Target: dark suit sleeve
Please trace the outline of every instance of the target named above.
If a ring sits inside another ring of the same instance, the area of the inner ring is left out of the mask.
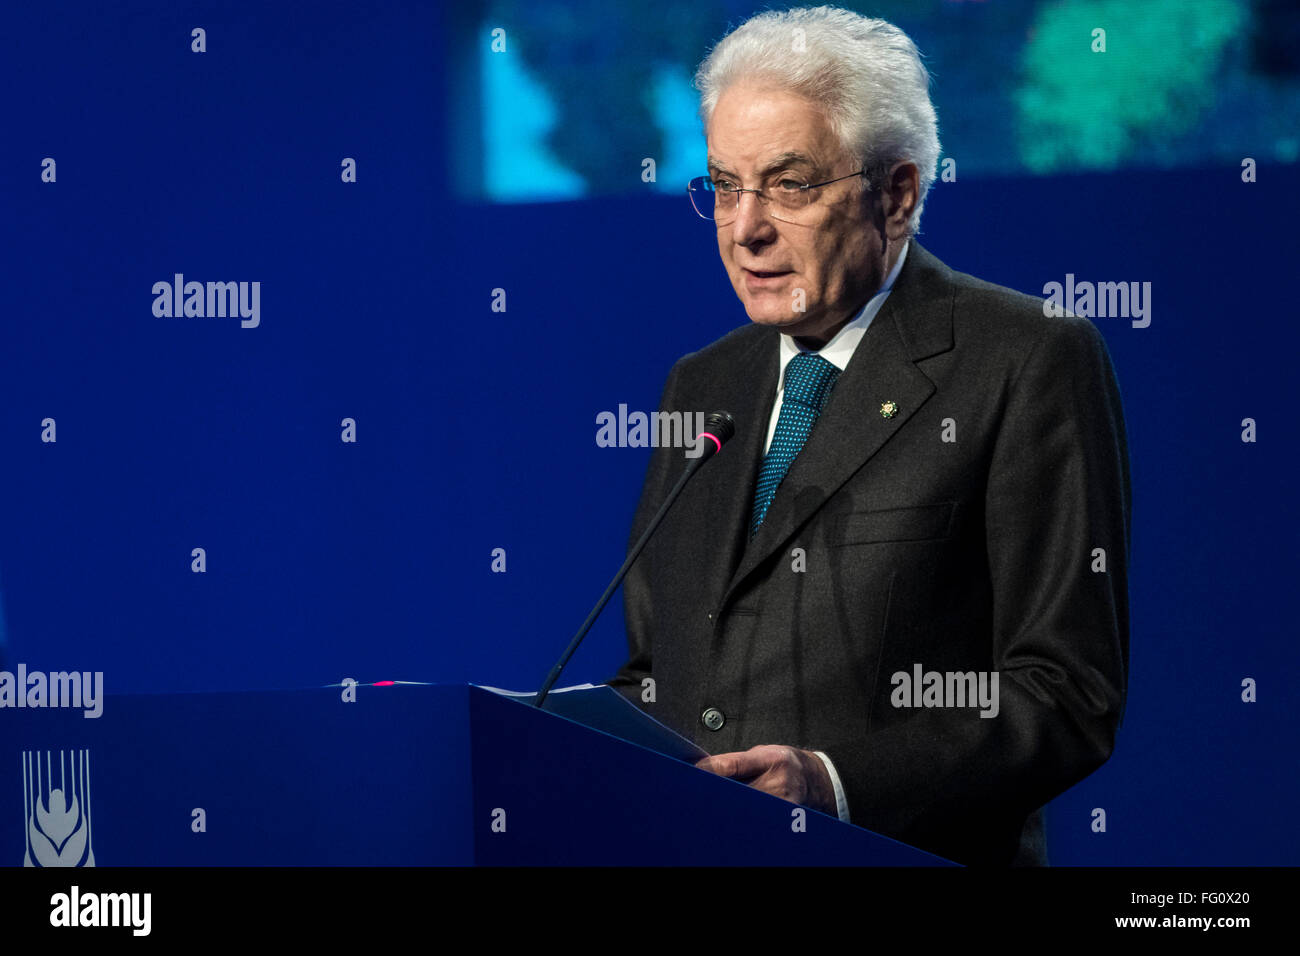
[[[624,580],[623,589],[626,634],[629,647],[629,659],[608,684],[616,688],[634,703],[640,704],[642,679],[651,676],[652,664],[653,630],[655,618],[648,581],[649,562],[653,561],[653,550],[649,545],[630,569]],[[653,450],[626,548],[630,551],[671,489],[681,470],[684,461],[681,450],[664,445]],[[667,411],[679,407],[676,401],[680,361],[670,371],[660,402],[659,411]]]
[[[987,552],[993,597],[992,657],[999,676],[999,715],[982,719],[974,709],[916,709],[908,720],[860,740],[827,741],[825,747],[843,781],[853,822],[963,862],[1009,862],[972,857],[969,834],[1006,833],[1010,846],[1026,816],[1108,760],[1124,708],[1128,659],[1127,569],[1130,525],[1130,486],[1125,429],[1117,384],[1103,339],[1090,321],[1069,317],[1054,320],[1030,351],[1012,383],[993,452],[985,499]],[[1105,572],[1094,570],[1094,549],[1105,549]]]

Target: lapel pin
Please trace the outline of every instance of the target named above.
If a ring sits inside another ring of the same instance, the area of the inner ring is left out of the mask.
[[[880,408],[880,413],[883,418],[891,418],[898,412],[898,407],[896,403],[892,401],[883,402]]]

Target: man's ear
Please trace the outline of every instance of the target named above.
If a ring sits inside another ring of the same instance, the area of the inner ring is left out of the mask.
[[[919,195],[919,171],[917,166],[910,162],[900,162],[891,168],[881,189],[882,210],[885,218],[885,231],[891,241],[897,241],[907,238],[909,230],[908,222],[916,207]]]

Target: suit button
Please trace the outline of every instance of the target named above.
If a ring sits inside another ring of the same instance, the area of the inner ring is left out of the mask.
[[[713,731],[717,731],[721,729],[725,722],[725,716],[718,708],[710,707],[704,711],[701,717],[702,721],[707,728]]]

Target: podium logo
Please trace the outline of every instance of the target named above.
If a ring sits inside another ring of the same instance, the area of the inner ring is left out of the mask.
[[[94,867],[95,863],[92,841],[89,784],[89,750],[75,750],[70,752],[60,751],[58,764],[53,762],[51,752],[34,751],[22,751],[25,845],[23,867]]]

